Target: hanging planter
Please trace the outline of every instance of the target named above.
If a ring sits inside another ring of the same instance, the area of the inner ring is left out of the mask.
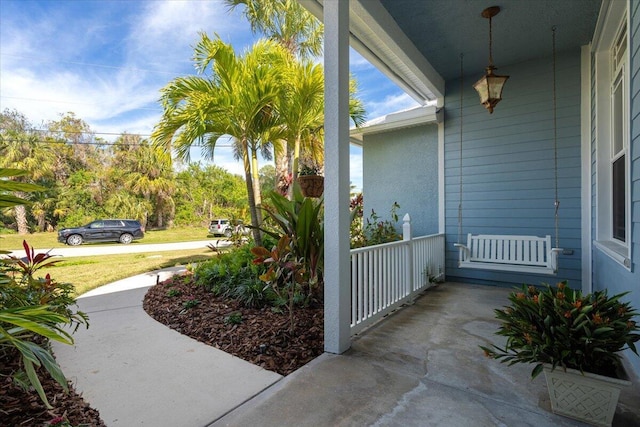
[[[324,188],[324,177],[320,175],[302,175],[298,177],[298,182],[303,195],[306,197],[312,197],[316,198],[322,196]]]
[[[302,164],[299,170],[297,180],[303,196],[316,198],[322,196],[324,189],[324,177],[320,173],[320,168],[316,162],[312,161],[307,161]]]
[[[560,368],[552,369],[551,365],[545,364],[544,371],[553,413],[589,423],[595,426],[611,426],[621,389],[630,386],[631,382],[627,380],[604,376],[585,372],[584,374],[577,370]]]

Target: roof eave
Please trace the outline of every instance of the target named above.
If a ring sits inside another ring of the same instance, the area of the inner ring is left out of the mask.
[[[444,80],[435,70],[406,36],[386,10],[378,0],[351,0],[349,4],[350,10],[350,44],[353,48],[414,99],[421,104],[437,101],[441,101],[444,97]],[[298,0],[304,7],[321,20],[323,20],[323,0]]]

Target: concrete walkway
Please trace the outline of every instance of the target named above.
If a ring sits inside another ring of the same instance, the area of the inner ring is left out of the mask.
[[[163,280],[175,271],[163,271],[141,275],[99,288],[78,298],[78,306],[90,316],[90,329],[80,329],[74,334],[75,346],[53,343],[54,353],[65,374],[75,385],[77,391],[95,408],[99,410],[102,418],[108,426],[168,426],[204,426],[219,418],[282,378],[278,375],[185,336],[153,320],[142,308],[143,298],[149,286],[155,284],[158,277]]]
[[[90,404],[97,409],[108,426],[198,427],[203,426],[406,426],[445,427],[488,426],[574,427],[586,424],[552,414],[543,375],[531,382],[529,366],[508,366],[484,357],[477,345],[495,342],[497,325],[492,309],[506,305],[509,289],[447,283],[429,290],[413,304],[395,313],[354,340],[352,348],[343,355],[323,355],[294,373],[284,378],[183,336],[151,319],[140,307],[146,287],[131,290],[88,296],[79,299],[80,307],[90,314],[90,330],[76,332],[76,347],[54,345],[55,353],[65,372]],[[640,390],[637,377],[632,388],[623,390],[613,427],[640,427]],[[149,274],[130,280],[130,285],[147,279],[153,285],[157,276]],[[125,284],[114,284],[111,289],[121,289]]]
[[[580,422],[552,414],[543,374],[531,382],[529,366],[508,366],[484,357],[480,344],[486,345],[496,340],[494,333],[498,325],[493,317],[493,309],[506,305],[509,289],[447,283],[429,290],[411,306],[397,312],[355,339],[350,351],[340,356],[326,354],[289,376],[212,425],[215,426],[381,426],[452,427],[529,426],[533,427],[586,426]],[[636,378],[635,387],[625,390],[622,394],[613,425],[617,427],[640,427],[640,392]]]

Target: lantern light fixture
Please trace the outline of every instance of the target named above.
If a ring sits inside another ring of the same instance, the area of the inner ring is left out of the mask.
[[[500,12],[500,6],[492,6],[482,11],[481,16],[489,20],[489,64],[486,68],[486,74],[473,85],[480,97],[480,101],[491,114],[494,108],[502,98],[502,91],[505,83],[509,76],[500,76],[493,73],[497,68],[493,65],[492,48],[492,18]]]

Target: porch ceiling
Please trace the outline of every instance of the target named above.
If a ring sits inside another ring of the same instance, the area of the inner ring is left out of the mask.
[[[460,53],[464,53],[464,66],[467,73],[481,75],[488,62],[488,20],[481,17],[481,11],[490,6],[499,6],[502,11],[492,20],[493,34],[493,55],[496,66],[516,63],[551,55],[551,27],[556,26],[556,46],[558,52],[588,44],[592,38],[602,0],[537,0],[533,1],[511,0],[379,0],[384,7],[415,46],[445,80],[458,77],[460,73]]]
[[[592,40],[601,5],[603,0],[350,0],[350,19],[351,45],[355,49],[421,104],[444,96],[444,81],[460,76],[460,53],[464,54],[465,75],[481,77],[488,62],[488,21],[480,16],[483,9],[492,6],[500,6],[502,12],[493,19],[493,62],[497,67],[551,55],[551,26],[557,26],[556,48],[560,52],[587,44]],[[321,19],[324,0],[298,0],[310,11]]]

